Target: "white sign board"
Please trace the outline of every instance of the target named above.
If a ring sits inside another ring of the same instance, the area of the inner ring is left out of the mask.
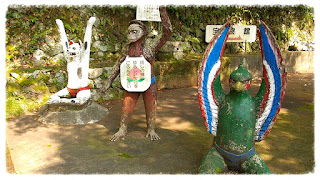
[[[234,25],[230,27],[229,35],[227,41],[228,42],[254,42],[256,39],[256,31],[257,27],[254,25]],[[205,39],[207,43],[209,43],[213,37],[223,25],[207,25],[206,28],[206,35]]]
[[[147,5],[143,6],[138,6],[137,8],[136,15],[136,19],[142,21],[152,21],[161,22],[160,14],[159,10],[159,6],[153,5]]]
[[[126,90],[130,92],[143,92],[147,90],[151,84],[151,66],[149,62],[142,56],[138,57],[131,57],[127,56],[123,63],[120,66],[120,79],[122,87]]]

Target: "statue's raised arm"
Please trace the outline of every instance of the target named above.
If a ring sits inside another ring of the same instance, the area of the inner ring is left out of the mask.
[[[56,19],[56,22],[58,26],[59,30],[60,37],[61,41],[61,46],[62,44],[64,54],[67,55],[67,51],[69,44],[69,43],[65,30],[63,22],[59,19]]]
[[[172,32],[172,26],[169,18],[167,14],[165,6],[161,6],[159,9],[160,11],[160,15],[162,27],[162,31],[160,36],[161,36],[156,46],[154,51],[158,51],[169,39]]]
[[[256,123],[255,134],[255,141],[261,141],[267,136],[276,120],[277,115],[280,110],[286,87],[287,81],[287,74],[285,70],[284,64],[279,47],[270,29],[261,21],[259,26],[258,35],[260,40],[260,44],[262,56],[263,66],[263,78],[260,89],[255,98],[256,103],[256,107],[258,107],[258,115]]]
[[[224,95],[220,80],[220,68],[221,60],[226,42],[231,24],[227,22],[212,39],[207,48],[203,57],[203,60],[200,68],[198,80],[198,95],[200,107],[203,116],[205,120],[205,124],[208,130],[211,134],[216,135],[218,119],[219,104],[221,101]]]

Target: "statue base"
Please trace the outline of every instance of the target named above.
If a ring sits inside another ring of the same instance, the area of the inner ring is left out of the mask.
[[[39,117],[38,121],[45,124],[71,125],[82,125],[95,123],[101,120],[106,117],[109,112],[109,110],[90,99],[85,103],[81,105],[75,104],[58,103],[52,104],[47,104],[41,108],[41,109],[38,115]]]

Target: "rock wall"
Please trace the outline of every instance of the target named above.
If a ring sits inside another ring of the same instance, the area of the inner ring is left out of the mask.
[[[112,66],[118,53],[126,43],[126,37],[128,24],[130,20],[135,19],[136,7],[132,6],[37,6],[10,5],[6,13],[6,57],[7,67],[12,69],[32,67],[66,65],[63,60],[59,34],[55,19],[61,19],[65,25],[65,29],[69,39],[77,42],[83,39],[87,20],[92,16],[98,17],[93,27],[91,53],[92,63],[101,64],[105,66]],[[205,31],[206,25],[213,24],[223,24],[230,20],[235,24],[244,24],[259,25],[259,20],[263,20],[270,28],[274,34],[282,50],[287,50],[291,41],[312,41],[314,36],[314,16],[313,7],[309,7],[301,5],[295,6],[219,6],[210,5],[206,6],[168,6],[167,11],[173,27],[173,32],[170,38],[170,42],[180,42],[177,46],[180,50],[174,52],[173,56],[178,59],[182,57],[180,49],[187,53],[203,53],[208,44],[205,41]],[[226,45],[225,53],[239,53],[244,51],[244,43],[233,43]],[[247,52],[253,52],[260,51],[258,41],[247,44]],[[150,32],[154,28],[158,31],[160,23],[155,23],[145,22]],[[164,51],[163,56],[167,57],[168,53]]]
[[[167,89],[189,87],[197,85],[198,71],[201,61],[202,60],[179,60],[168,62],[161,62],[157,61],[154,68],[158,89]],[[20,74],[13,72],[7,77],[7,81],[9,84],[19,84],[25,87],[26,90],[36,93],[35,91],[42,85],[44,89],[47,87],[49,92],[52,93],[56,92],[66,86],[67,78],[67,74],[66,69],[62,69],[54,71],[49,69],[42,69],[40,70],[36,70],[32,72],[21,72]],[[112,67],[102,67],[100,68],[91,68],[89,72],[89,82],[93,99],[96,101],[118,99],[123,96],[123,90],[120,83],[119,77],[118,76],[108,91],[104,92],[100,90],[108,76],[108,74]],[[248,65],[248,70],[252,73],[254,77],[262,77],[262,71],[261,54],[257,54],[253,55],[224,55],[221,67],[222,78],[228,78],[230,74],[239,64],[245,57]],[[304,51],[306,52],[283,52],[282,55],[286,65],[287,72],[292,73],[314,73],[314,59],[313,61],[314,52]]]

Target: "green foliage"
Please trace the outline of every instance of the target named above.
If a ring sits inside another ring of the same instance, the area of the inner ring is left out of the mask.
[[[24,79],[20,81],[19,84],[19,85],[23,87],[23,86],[27,86],[34,83],[35,81],[32,79]]]
[[[70,40],[78,41],[83,39],[86,22],[90,16],[96,16],[98,21],[94,26],[93,35],[105,44],[112,53],[119,51],[113,48],[116,44],[123,46],[126,41],[126,32],[129,21],[135,18],[135,11],[136,7],[132,6],[34,6],[10,5],[6,14],[6,42],[7,46],[6,63],[18,60],[13,67],[19,67],[23,63],[32,67],[32,53],[37,49],[42,48],[47,44],[45,36],[52,37],[56,43],[60,40],[57,26],[54,20],[61,19],[64,23],[66,32]],[[293,21],[298,29],[306,34],[300,33],[298,36],[305,40],[312,40],[314,28],[314,8],[302,5],[296,6],[168,6],[167,11],[173,26],[174,31],[170,40],[190,42],[195,52],[203,52],[206,47],[204,40],[205,26],[208,24],[223,24],[230,20],[235,24],[252,24],[257,25],[261,19],[269,26],[276,37],[282,49],[287,49],[288,42],[297,31],[293,28]],[[249,48],[253,51],[260,51],[259,47],[250,43]],[[230,53],[241,52],[239,45],[235,48],[230,48]],[[53,51],[47,50],[48,56],[53,57]],[[195,38],[200,41],[195,43]],[[46,62],[51,62],[49,58]]]
[[[122,153],[118,155],[119,157],[130,158],[134,158],[134,157],[126,153]]]
[[[310,104],[302,106],[301,105],[301,109],[312,110],[314,110],[314,104]]]
[[[292,33],[298,33],[292,29],[293,23],[294,21],[300,31],[308,32],[305,34],[299,34],[300,39],[313,40],[314,22],[314,11],[312,7],[300,5],[298,6],[194,6],[182,7],[180,6],[167,8],[172,23],[174,28],[174,32],[182,32],[182,41],[189,41],[188,35],[199,39],[201,44],[200,49],[197,43],[193,49],[197,52],[203,51],[206,46],[206,44],[200,36],[199,30],[204,31],[203,26],[210,24],[223,24],[230,20],[234,24],[243,24],[258,25],[260,20],[263,20],[270,28],[276,37],[282,50],[286,50],[288,46],[290,38],[292,38]],[[228,52],[232,53],[243,52],[238,48],[245,48],[233,43],[233,47],[229,47]],[[256,43],[251,43],[247,48],[254,52],[260,50]],[[175,40],[177,36],[173,36],[170,40]],[[189,31],[191,27],[193,31]]]
[[[16,51],[16,46],[15,46],[11,44],[9,45],[7,45],[6,48],[6,61],[12,61],[14,58],[18,53],[18,51]]]
[[[8,119],[13,117],[18,116],[28,111],[31,112],[35,112],[39,107],[43,106],[50,96],[50,90],[54,88],[54,92],[57,92],[57,90],[61,90],[53,83],[48,81],[53,77],[48,73],[41,73],[43,72],[38,73],[35,79],[31,74],[35,71],[41,68],[31,68],[33,69],[14,70],[7,72],[7,76],[12,72],[17,73],[19,76],[15,78],[11,77],[7,77],[7,81],[6,88],[6,114]]]
[[[9,118],[15,116],[21,115],[25,110],[20,103],[19,99],[11,98],[7,98],[6,101],[6,117]]]
[[[41,94],[42,92],[44,94],[42,98],[41,97],[41,101],[36,95],[32,96],[28,95],[29,91],[27,90],[22,89],[18,86],[14,84],[7,84],[7,88],[6,109],[6,115],[7,119],[9,119],[13,117],[18,116],[26,112],[27,111],[33,112],[37,110],[40,107],[49,99],[49,95],[45,94],[42,90]],[[41,88],[47,89],[47,87],[42,86]]]
[[[37,84],[36,87],[35,85],[33,89],[36,91],[40,92],[41,93],[45,93],[48,89],[47,85],[43,83],[39,83],[41,84]]]
[[[108,77],[108,71],[104,71],[101,76],[103,80],[104,79],[107,79]]]
[[[126,28],[130,20],[135,18],[135,14],[132,7],[126,6],[56,6],[34,6],[12,5],[8,7],[8,10],[6,16],[7,19],[6,24],[7,33],[6,34],[7,52],[7,56],[6,61],[12,61],[12,59],[19,59],[21,65],[23,60],[26,60],[26,64],[32,67],[32,63],[31,61],[33,53],[36,49],[41,49],[47,44],[45,36],[53,37],[56,44],[60,39],[60,38],[55,20],[60,19],[63,21],[68,38],[70,40],[76,41],[83,40],[87,20],[92,16],[96,16],[100,22],[94,25],[94,35],[96,35],[102,40],[106,42],[109,47],[120,42],[126,42]],[[56,54],[49,50],[45,52],[52,57]],[[13,49],[13,44],[15,48]]]

